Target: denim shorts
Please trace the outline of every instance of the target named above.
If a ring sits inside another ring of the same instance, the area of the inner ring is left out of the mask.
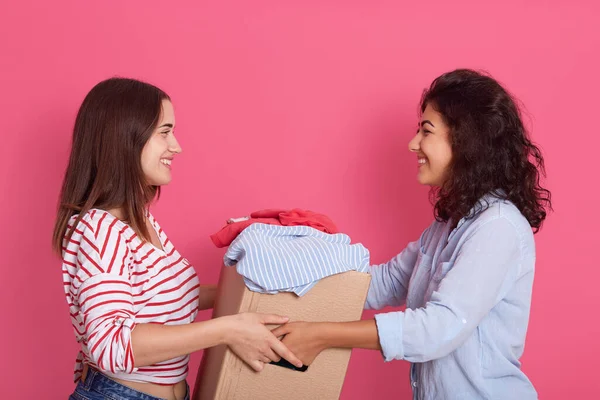
[[[93,368],[89,368],[86,378],[84,382],[80,381],[77,385],[75,391],[69,398],[69,400],[161,400],[160,398],[135,390],[119,383],[101,373]],[[189,387],[186,382],[187,390],[185,400],[189,400],[190,396]]]

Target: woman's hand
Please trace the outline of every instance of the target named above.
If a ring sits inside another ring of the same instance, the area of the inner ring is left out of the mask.
[[[279,327],[272,330],[274,336],[279,337],[283,336],[282,341],[287,347],[292,352],[306,365],[310,365],[319,354],[327,347],[322,334],[322,324],[318,323],[304,322],[293,322]]]
[[[243,313],[230,316],[224,318],[230,319],[227,327],[228,331],[225,336],[225,342],[235,354],[256,371],[261,371],[266,363],[273,361],[277,362],[282,357],[297,367],[302,367],[302,363],[264,324],[283,324],[287,322],[288,318],[276,315],[251,313]]]

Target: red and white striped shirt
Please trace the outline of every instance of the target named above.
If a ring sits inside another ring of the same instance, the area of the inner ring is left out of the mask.
[[[148,211],[148,217],[164,249],[158,249],[153,244],[141,240],[131,227],[104,210],[92,209],[82,218],[69,242],[63,241],[63,277],[65,291],[75,335],[82,348],[78,356],[75,371],[75,382],[80,379],[84,363],[94,366],[109,376],[120,379],[169,385],[183,380],[187,376],[189,355],[179,357],[149,366],[135,368],[131,343],[131,333],[137,323],[156,323],[170,325],[186,324],[194,321],[198,312],[199,280],[193,267],[175,249],[152,215]],[[74,223],[76,216],[72,216],[69,227]]]

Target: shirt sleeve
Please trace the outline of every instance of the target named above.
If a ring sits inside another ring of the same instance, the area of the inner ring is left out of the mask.
[[[131,282],[129,278],[129,260],[130,250],[121,231],[112,225],[95,233],[92,229],[84,229],[77,253],[77,274],[73,291],[74,301],[78,304],[84,325],[84,343],[88,349],[91,360],[98,368],[105,371],[130,373],[134,371],[134,362],[131,341],[131,333],[135,326],[134,302]]]
[[[432,293],[431,298],[424,307],[412,310],[408,309],[403,312],[382,313],[375,316],[383,354],[385,361],[404,359],[411,362],[423,362],[444,357],[459,347],[473,332],[485,316],[505,295],[508,280],[513,279],[515,275],[508,272],[519,265],[521,254],[519,239],[516,228],[505,218],[499,217],[485,223],[472,232],[459,251],[454,265],[442,279],[437,290]]]
[[[429,228],[423,233],[418,241],[409,243],[405,249],[398,255],[386,263],[378,265],[374,265],[370,267],[371,281],[365,305],[365,309],[380,309],[387,306],[400,306],[405,303],[407,294],[409,281],[416,263],[423,239],[427,233]]]

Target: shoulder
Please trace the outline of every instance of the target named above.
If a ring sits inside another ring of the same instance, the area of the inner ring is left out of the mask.
[[[516,240],[524,253],[534,250],[534,242],[533,231],[527,220],[513,203],[508,200],[502,199],[495,199],[482,211],[475,216],[465,232],[470,236],[480,236],[484,235],[495,238],[495,240],[510,239]]]
[[[532,234],[532,230],[527,220],[516,206],[508,200],[502,199],[498,199],[488,205],[486,209],[480,212],[474,219],[473,225],[476,227],[492,224],[494,225],[509,224],[513,226],[515,232],[520,236]]]
[[[132,235],[135,235],[131,227],[106,211],[98,209],[91,209],[82,216],[77,225],[73,234],[73,238],[79,237],[82,245],[86,244],[99,253],[102,258],[107,249],[128,246],[131,241]],[[77,219],[78,215],[74,215],[68,223],[70,228]]]

